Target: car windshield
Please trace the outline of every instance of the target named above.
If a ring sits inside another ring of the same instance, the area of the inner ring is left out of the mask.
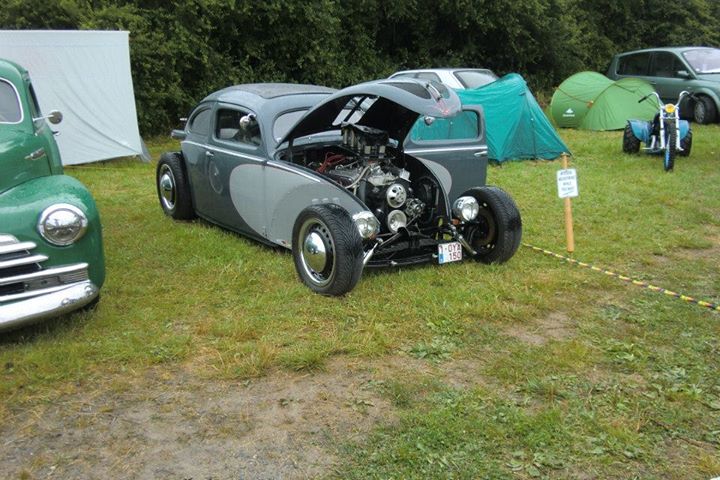
[[[16,90],[10,83],[3,79],[0,79],[0,124],[5,123],[18,123],[22,118],[22,112],[18,96]]]
[[[455,75],[465,87],[467,89],[472,89],[480,87],[493,82],[498,78],[491,70],[463,70],[461,71],[456,71]]]
[[[704,49],[696,49],[683,52],[683,55],[696,73],[703,74],[707,74],[720,73],[720,49],[713,49],[708,48]]]
[[[289,131],[291,127],[295,125],[300,118],[307,112],[307,109],[300,109],[282,113],[277,117],[273,126],[273,136],[278,143]]]

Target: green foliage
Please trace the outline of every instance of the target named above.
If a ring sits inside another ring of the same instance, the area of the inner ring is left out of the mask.
[[[141,131],[145,134],[159,133],[177,124],[177,117],[185,116],[193,105],[211,91],[235,83],[277,81],[321,84],[338,87],[385,76],[402,68],[453,66],[487,66],[500,74],[519,72],[539,94],[546,94],[571,73],[584,69],[604,71],[613,53],[636,48],[666,45],[719,45],[720,35],[714,22],[720,15],[720,3],[713,0],[691,0],[668,10],[673,5],[657,0],[618,2],[614,0],[399,0],[391,3],[374,0],[269,0],[261,3],[242,0],[6,0],[0,12],[0,29],[121,29],[130,31],[132,69]]]

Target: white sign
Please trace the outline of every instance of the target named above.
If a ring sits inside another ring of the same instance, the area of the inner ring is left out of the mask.
[[[577,174],[575,169],[564,169],[557,172],[557,180],[558,194],[559,198],[577,197],[579,195],[578,191]]]

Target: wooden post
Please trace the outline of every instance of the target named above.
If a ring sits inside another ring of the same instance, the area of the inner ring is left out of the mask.
[[[571,201],[571,198],[567,197],[564,200],[564,210],[566,238],[567,248],[567,252],[573,253],[575,249],[574,240],[573,225]],[[562,169],[568,169],[568,155],[564,153],[562,155]]]

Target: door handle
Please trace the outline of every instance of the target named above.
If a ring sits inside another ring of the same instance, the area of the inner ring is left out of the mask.
[[[482,151],[478,151],[473,154],[475,158],[476,157],[480,157],[487,152]]]
[[[24,160],[32,161],[37,160],[45,156],[45,151],[43,147],[39,149],[32,152],[28,155],[24,157],[26,159]]]
[[[205,153],[206,157],[211,158],[215,156],[215,154],[214,153],[210,151],[206,151]]]

